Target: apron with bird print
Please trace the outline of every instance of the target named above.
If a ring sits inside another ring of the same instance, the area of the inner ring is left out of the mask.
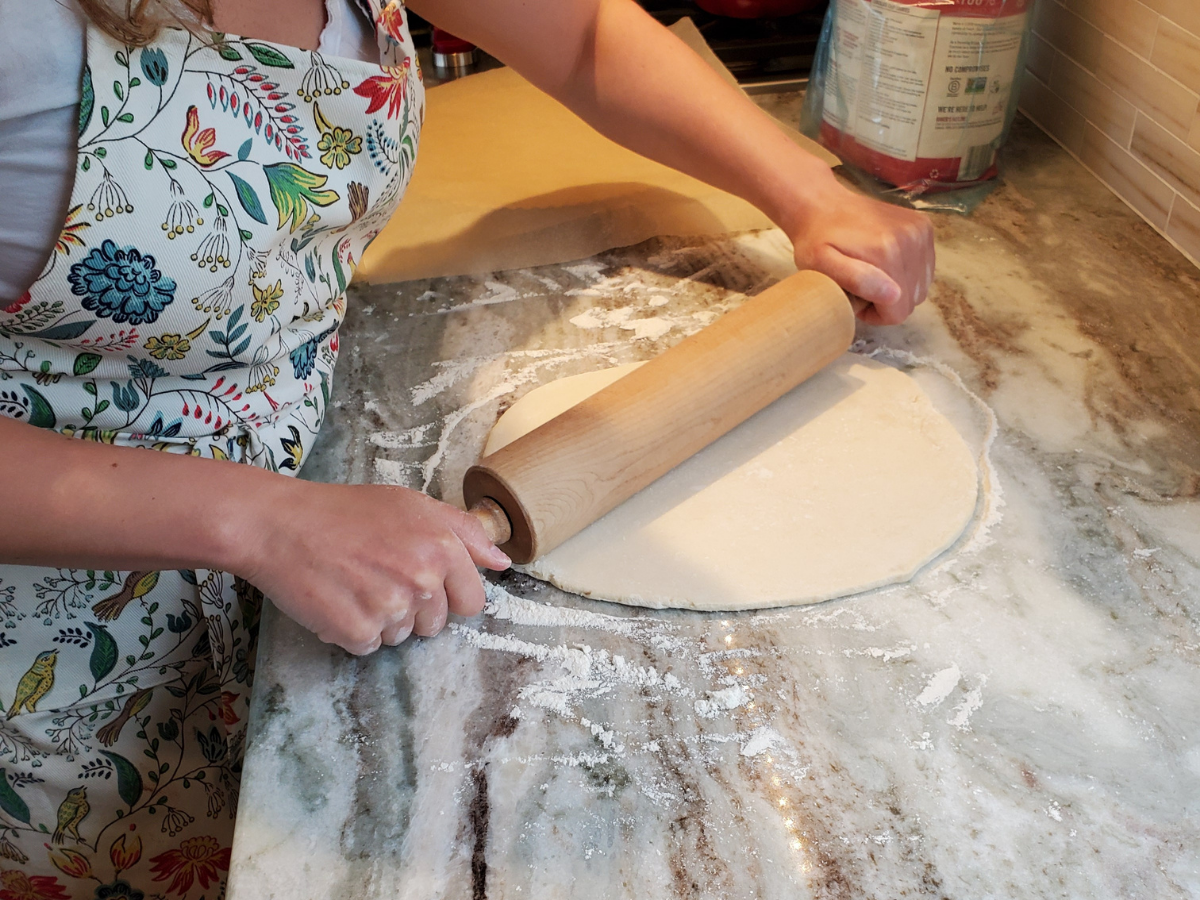
[[[203,456],[294,475],[317,434],[329,396],[347,284],[365,247],[392,214],[412,174],[425,97],[401,0],[358,0],[376,26],[379,65],[224,34],[167,29],[149,47],[127,47],[90,26],[81,102],[76,177],[66,222],[40,278],[24,296],[0,310],[0,414],[80,439]],[[55,569],[3,565],[0,579],[0,900],[212,898],[224,895],[262,596],[253,586],[225,572],[203,570],[146,572]],[[189,497],[160,497],[187,516]],[[82,515],[104,528],[104,510],[80,509]],[[35,508],[10,515],[13,528]]]

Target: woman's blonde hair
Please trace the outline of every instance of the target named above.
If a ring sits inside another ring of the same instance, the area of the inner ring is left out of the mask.
[[[161,27],[168,26],[182,26],[190,29],[212,26],[211,0],[75,0],[82,10],[97,27],[115,39],[134,46],[142,46],[154,40]]]

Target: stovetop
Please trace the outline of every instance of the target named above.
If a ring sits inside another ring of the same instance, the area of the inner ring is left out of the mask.
[[[788,16],[752,19],[741,19],[714,15],[701,10],[692,0],[640,0],[641,5],[663,24],[670,25],[684,16],[690,16],[716,54],[744,86],[780,88],[786,83],[806,80],[811,69],[827,3],[809,12]]]
[[[825,10],[825,4],[812,11],[796,15],[770,18],[742,19],[713,15],[702,10],[691,0],[640,0],[641,5],[663,25],[671,25],[684,16],[691,17],[715,53],[748,90],[778,90],[801,85],[806,82],[813,60]],[[417,46],[428,48],[431,28],[419,16],[411,15],[409,20]],[[496,63],[483,59],[479,67],[487,68]]]

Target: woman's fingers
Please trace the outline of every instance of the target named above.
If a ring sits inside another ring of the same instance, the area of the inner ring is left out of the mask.
[[[445,626],[449,613],[466,616],[474,616],[482,610],[486,599],[481,579],[471,555],[463,543],[452,535],[443,541],[444,551],[438,555],[438,563],[430,564],[413,579],[418,586],[409,605],[409,611],[401,622],[382,630],[383,644],[397,645],[411,634],[427,637],[438,634]]]
[[[904,222],[896,231],[899,253],[899,263],[903,265],[905,286],[904,301],[909,304],[909,312],[925,300],[932,279],[934,260],[933,227],[927,216],[910,210],[896,210],[897,215],[903,214]]]
[[[297,491],[294,507],[304,512],[297,517],[320,526],[289,544],[288,551],[271,558],[255,575],[256,583],[287,614],[324,640],[359,655],[373,652],[385,643],[394,646],[413,634],[432,636],[443,629],[450,613],[475,616],[484,606],[484,591],[476,563],[500,570],[510,565],[506,556],[494,547],[475,518],[413,490],[380,486],[335,486],[304,483]]]
[[[816,267],[831,278],[848,293],[855,295],[872,304],[861,316],[866,321],[868,315],[879,318],[883,321],[902,321],[907,312],[901,302],[902,288],[896,281],[880,268],[866,261],[849,256],[832,247],[825,247],[816,262]]]
[[[928,217],[919,212],[883,203],[835,185],[823,191],[791,236],[796,249],[796,263],[801,268],[814,268],[828,275],[848,292],[870,302],[872,306],[858,315],[862,320],[874,324],[896,324],[902,322],[927,295],[933,277],[934,259],[933,227]]]
[[[389,646],[398,646],[413,633],[415,621],[415,614],[410,609],[400,621],[384,628],[381,637],[383,644]]]
[[[479,574],[465,548],[460,557],[454,559],[446,575],[444,585],[449,612],[463,616],[475,616],[482,610],[486,600],[483,584]]]
[[[379,649],[382,644],[382,640],[380,635],[376,634],[374,637],[357,642],[345,641],[331,641],[342,646],[345,650],[353,655],[360,656],[369,655]]]
[[[452,510],[454,514],[450,526],[469,554],[474,564],[497,571],[503,571],[511,566],[511,559],[488,538],[481,523],[473,514]]]

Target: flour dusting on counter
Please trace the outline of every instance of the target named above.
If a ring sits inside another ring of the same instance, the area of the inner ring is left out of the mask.
[[[752,688],[764,685],[765,677],[746,672],[739,661],[752,659],[758,651],[747,648],[704,653],[701,643],[680,638],[674,626],[647,615],[615,616],[534,601],[516,595],[498,585],[485,581],[487,601],[483,614],[492,620],[535,629],[566,629],[598,632],[630,641],[628,652],[617,653],[576,640],[568,643],[539,643],[530,636],[518,637],[455,623],[449,627],[476,650],[507,653],[542,664],[543,670],[520,687],[510,716],[523,722],[533,709],[584,728],[613,759],[663,752],[664,739],[698,747],[736,742],[745,758],[754,758],[773,746],[790,759],[799,759],[777,732],[744,716],[754,704]],[[638,740],[640,735],[592,711],[598,701],[621,702],[624,695],[639,702],[670,703],[672,697],[684,702],[670,707],[688,728],[648,743]],[[629,657],[650,651],[662,655],[676,667],[688,667],[681,675],[633,662]],[[640,776],[635,778],[648,797],[668,800],[675,796],[642,784]],[[700,695],[685,683],[698,677],[712,685]]]
[[[776,731],[768,726],[764,726],[755,730],[742,746],[740,753],[745,757],[754,757],[762,754],[774,748],[785,745],[787,741]]]
[[[955,664],[934,674],[924,689],[916,698],[916,703],[922,706],[934,706],[944,701],[959,683],[962,676],[958,666]]]
[[[623,307],[615,309],[608,309],[594,307],[571,318],[570,323],[581,328],[596,330],[609,327],[617,327],[627,331],[633,331],[633,340],[654,340],[668,333],[675,324],[668,318],[659,316],[634,318],[635,307]]]
[[[571,350],[552,349],[512,351],[486,356],[438,361],[435,365],[439,372],[410,390],[413,407],[420,407],[454,386],[469,379],[478,379],[481,372],[485,373],[486,388],[471,402],[447,412],[437,424],[439,432],[434,451],[416,467],[420,473],[420,489],[427,492],[451,445],[455,431],[461,423],[478,410],[490,405],[526,386],[543,380],[542,369],[558,367],[583,358],[597,357],[609,364],[612,360],[611,354],[619,345],[601,342],[583,349]],[[377,446],[400,440],[385,432],[373,435],[372,440]],[[512,362],[525,363],[512,366]]]
[[[730,687],[715,691],[708,691],[706,699],[699,699],[695,701],[694,708],[697,715],[702,718],[712,718],[723,712],[744,706],[751,701],[751,695],[741,684],[736,684]]]

